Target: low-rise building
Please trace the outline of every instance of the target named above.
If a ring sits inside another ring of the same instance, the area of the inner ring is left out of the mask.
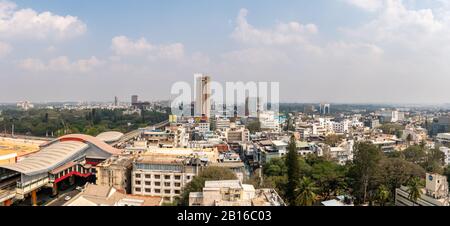
[[[189,196],[189,205],[192,206],[285,206],[284,202],[274,189],[255,189],[253,185],[244,184],[238,180],[226,180],[222,181],[206,181],[202,192],[191,192]]]
[[[407,186],[402,186],[396,190],[395,202],[396,206],[449,206],[449,192],[447,180],[446,176],[444,176],[437,174],[428,174],[427,172],[426,179],[426,187],[423,189],[421,189],[422,193],[420,197],[415,202],[409,198],[409,190]]]
[[[64,206],[158,206],[162,205],[163,199],[160,197],[148,197],[124,194],[118,191],[113,187],[101,185],[87,184],[84,190],[79,194],[71,199],[71,200],[64,204]]]
[[[129,155],[127,156],[114,156],[107,160],[97,165],[96,168],[97,173],[96,175],[97,179],[96,184],[98,185],[112,187],[124,193],[131,194],[131,173],[134,157],[135,156]]]
[[[151,149],[137,158],[133,164],[132,177],[132,194],[136,195],[151,196],[162,196],[165,202],[172,202],[176,196],[180,195],[183,188],[188,183],[205,167],[212,162],[218,162],[218,154],[217,149],[202,149],[198,150],[190,149],[171,149],[167,148],[161,149]]]

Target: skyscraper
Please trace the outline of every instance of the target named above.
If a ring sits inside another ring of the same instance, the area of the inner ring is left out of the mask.
[[[119,105],[119,101],[117,96],[115,96],[114,101],[114,106],[118,107],[117,106]]]
[[[195,102],[196,102],[195,108],[196,116],[200,116],[210,118],[211,110],[211,79],[209,76],[202,74],[197,74],[195,75],[196,81],[196,98]]]
[[[131,98],[131,103],[134,104],[138,103],[138,96],[137,95],[133,95]]]

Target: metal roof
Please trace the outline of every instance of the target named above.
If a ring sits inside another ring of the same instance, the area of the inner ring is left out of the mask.
[[[123,133],[114,131],[108,131],[110,132],[105,132],[100,134],[97,136],[95,137],[103,141],[108,143],[110,142],[114,142],[120,140],[124,135]]]
[[[49,146],[42,149],[38,152],[23,160],[14,164],[8,165],[4,165],[0,166],[0,168],[3,168],[19,172],[28,175],[34,175],[47,172],[52,170],[58,167],[88,148],[90,146],[82,142],[76,141],[67,141],[65,142],[61,142],[55,143]]]

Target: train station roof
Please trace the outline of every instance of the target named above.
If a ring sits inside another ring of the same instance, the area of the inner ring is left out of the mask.
[[[42,149],[38,152],[17,163],[9,165],[4,165],[0,166],[2,168],[3,168],[19,172],[23,174],[31,176],[47,172],[52,170],[66,163],[79,154],[88,148],[90,148],[88,144],[78,141],[68,141],[62,142],[55,143]]]

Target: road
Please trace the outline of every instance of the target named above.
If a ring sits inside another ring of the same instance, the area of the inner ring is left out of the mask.
[[[72,198],[81,193],[81,192],[75,189],[74,190],[68,189],[67,192],[60,192],[60,193],[57,198],[53,200],[47,204],[45,205],[48,206],[63,206],[67,201],[66,202],[65,197],[69,196]]]

